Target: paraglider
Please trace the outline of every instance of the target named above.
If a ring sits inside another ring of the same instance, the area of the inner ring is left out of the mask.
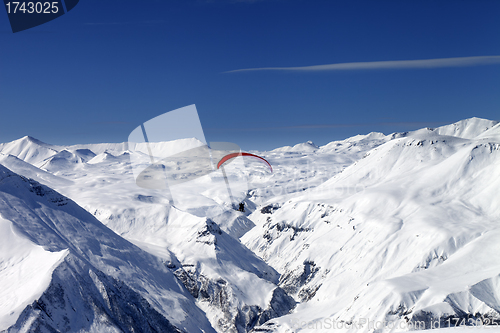
[[[219,161],[217,165],[217,169],[218,169],[226,162],[231,159],[236,157],[241,156],[251,157],[265,163],[269,168],[271,172],[273,171],[271,165],[268,161],[261,157],[250,153],[243,152],[239,152],[237,153],[232,153],[225,156]]]
[[[272,166],[268,161],[261,157],[254,154],[243,152],[234,152],[223,156],[217,164],[217,169],[221,169],[226,185],[226,186],[231,202],[234,202],[234,200],[226,173],[223,165],[232,159],[240,156],[251,157],[257,160],[266,164],[271,172],[273,172]],[[241,212],[245,212],[244,208],[244,204],[242,201],[237,209],[234,205],[233,207],[237,210]]]

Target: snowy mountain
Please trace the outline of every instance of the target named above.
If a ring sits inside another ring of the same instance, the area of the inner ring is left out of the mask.
[[[272,152],[312,152],[316,151],[319,147],[315,145],[312,141],[306,141],[308,142],[296,144],[292,148],[291,146],[287,146],[279,148],[272,150]]]
[[[383,332],[475,324],[500,322],[500,218],[499,198],[500,172],[500,123],[475,117],[446,126],[403,133],[360,135],[318,147],[310,142],[258,153],[273,165],[272,175],[262,165],[248,160],[246,173],[228,172],[230,181],[249,181],[244,213],[230,209],[219,216],[208,218],[177,208],[168,190],[138,188],[130,162],[147,164],[150,158],[145,144],[107,144],[52,146],[28,137],[0,145],[0,230],[1,243],[0,280],[5,287],[0,292],[0,329],[10,332],[61,331],[104,332],[311,332],[332,331]],[[201,145],[195,138],[149,144],[155,157]]]
[[[287,201],[274,203],[274,209],[263,209],[248,216],[257,226],[242,237],[242,241],[281,273],[280,286],[302,302],[295,312],[276,321],[283,328],[307,318],[311,326],[296,331],[318,331],[326,319],[340,323],[362,323],[368,321],[381,323],[394,322],[404,328],[423,321],[428,329],[436,319],[442,328],[450,320],[475,320],[480,317],[498,321],[500,306],[500,260],[496,254],[500,250],[499,197],[497,187],[500,181],[500,142],[495,139],[496,133],[469,140],[458,137],[439,135],[441,128],[427,136],[418,131],[390,141],[368,152],[366,156],[320,186]],[[469,128],[459,132],[463,136],[479,136],[484,128],[474,131]],[[365,325],[355,331],[370,331],[374,328]],[[466,121],[450,128],[458,128],[471,121]]]
[[[57,154],[60,149],[59,147],[54,146],[46,144],[38,140],[28,136],[22,138],[9,143],[0,144],[0,152],[6,155],[11,155],[15,156],[24,161],[33,164],[39,162]]]
[[[440,135],[460,137],[461,138],[472,139],[485,132],[496,125],[499,122],[473,117],[475,118],[466,119],[449,125],[439,127],[434,131]]]
[[[3,330],[11,327],[8,331],[33,331],[37,329],[73,332],[81,329],[93,331],[124,331],[143,330],[147,326],[169,332],[186,331],[211,331],[211,327],[186,290],[180,286],[174,275],[161,260],[145,252],[117,235],[98,221],[90,214],[65,197],[35,181],[16,175],[1,165],[0,170],[0,205],[3,246],[11,250],[2,253],[2,283],[4,296],[1,303]],[[11,306],[10,301],[16,305],[16,312]],[[27,284],[30,288],[18,288]],[[189,313],[195,317],[187,319]]]
[[[110,214],[105,220],[118,231],[123,228],[130,240],[154,255],[148,254],[108,229],[87,212],[56,192],[33,181],[19,176],[2,167],[3,175],[0,183],[8,193],[21,191],[16,198],[6,197],[0,208],[1,216],[10,221],[22,220],[22,230],[29,235],[33,243],[46,247],[50,245],[49,252],[70,250],[68,255],[77,263],[64,261],[60,267],[49,261],[45,281],[56,276],[71,286],[56,286],[65,295],[75,296],[80,289],[93,295],[96,289],[109,288],[113,293],[124,284],[132,289],[123,295],[112,295],[121,303],[140,302],[147,309],[154,305],[158,307],[151,315],[155,323],[161,318],[164,326],[156,331],[168,331],[164,327],[174,326],[186,332],[213,331],[212,325],[220,331],[234,332],[245,331],[272,318],[288,313],[295,305],[295,301],[276,286],[278,279],[277,273],[236,239],[227,234],[213,221],[196,217],[171,207],[159,198],[138,194],[130,201],[138,205],[130,217],[131,206],[113,206],[108,192],[90,191],[89,196],[101,193],[97,199],[108,211],[93,211],[97,215]],[[55,312],[62,323],[46,328],[73,332],[79,329],[99,331],[103,329],[114,331],[126,330],[147,331],[139,326],[123,327],[123,313],[108,304],[103,313],[95,311],[91,308],[105,306],[106,294],[87,299],[72,298],[61,300],[55,305],[50,304],[54,297],[48,295],[48,308],[44,308],[41,316],[33,302],[39,302],[52,287],[47,283],[37,289],[38,294],[22,302],[19,306],[22,316],[15,312],[9,316],[19,318],[12,330],[33,330],[40,325],[45,327],[47,318],[42,315],[49,310],[48,318],[53,318]],[[31,166],[13,156],[4,156],[4,163],[37,177]],[[70,215],[47,208],[45,202],[26,203],[25,200],[33,201],[33,193],[58,203],[58,210],[66,210],[66,206],[71,206]],[[77,171],[98,173],[109,168],[109,163],[101,168],[85,162]],[[64,167],[73,161],[73,156],[62,150],[68,162],[59,164],[58,174],[68,177]],[[88,324],[68,315],[68,309],[86,315]],[[89,281],[97,279],[88,270],[97,272],[98,280],[107,286],[86,287]],[[54,181],[62,187],[81,189],[72,182],[66,183]],[[116,192],[135,187],[131,176],[129,183]],[[7,276],[14,275],[18,265],[4,271]],[[72,289],[75,281],[86,285],[76,290]],[[71,275],[58,275],[60,271],[72,270]],[[8,302],[4,307],[5,312],[12,312]],[[99,186],[101,179],[95,179],[96,183],[87,187]],[[86,304],[86,308],[76,308],[76,303]],[[36,326],[26,323],[36,317]],[[42,204],[42,212],[32,210]],[[144,224],[150,217],[155,223]],[[107,325],[108,320],[117,324]],[[141,325],[153,325],[143,321]],[[130,200],[127,195],[122,202]],[[172,220],[167,225],[164,219]],[[76,217],[77,221],[67,224]],[[8,286],[12,281],[4,281]],[[173,250],[181,256],[176,257]],[[72,258],[73,252],[78,259]],[[39,177],[46,181],[51,179]],[[46,231],[47,224],[51,230]]]
[[[43,170],[48,171],[54,174],[59,171],[64,170],[69,170],[75,167],[79,164],[85,163],[92,159],[96,156],[93,152],[87,149],[78,149],[73,152],[64,149],[49,157],[41,161],[33,164]]]
[[[118,162],[118,159],[113,154],[106,152],[104,152],[98,155],[95,155],[92,159],[87,162],[89,164],[93,164],[111,162]],[[123,153],[126,154],[128,153]]]

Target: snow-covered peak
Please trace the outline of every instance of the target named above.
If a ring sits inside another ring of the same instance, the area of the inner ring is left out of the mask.
[[[467,139],[471,139],[476,137],[482,134],[491,128],[498,124],[498,121],[489,120],[475,117],[471,118],[465,119],[452,124],[439,127],[433,130],[440,135],[453,136]]]
[[[33,137],[29,136],[25,136],[21,138],[13,141],[11,142],[13,143],[20,144],[31,143],[36,144],[42,146],[51,147],[52,145],[46,143]]]
[[[476,137],[476,139],[481,140],[483,140],[491,142],[495,142],[500,143],[500,123],[499,123],[489,129]]]
[[[94,152],[89,149],[77,149],[73,151],[72,151],[74,155],[78,157],[79,158],[81,162],[87,162],[91,159],[95,157],[96,155]]]
[[[311,141],[307,141],[307,142],[297,144],[292,147],[293,146],[286,146],[272,150],[271,152],[313,152],[320,148]]]
[[[348,151],[365,151],[390,140],[391,137],[382,133],[378,132],[372,132],[365,135],[358,135],[348,138],[344,140],[337,141],[333,141],[325,145],[321,146],[318,152],[321,153],[336,153]]]
[[[378,132],[370,132],[369,134],[363,135],[357,135],[349,138],[344,141],[351,142],[358,142],[372,140],[381,140],[386,138],[387,137],[384,133]]]
[[[112,154],[108,152],[103,152],[95,156],[86,163],[91,164],[95,164],[105,162],[115,162],[119,160],[117,157]]]
[[[0,152],[7,154],[13,155],[27,162],[32,164],[36,163],[56,154],[58,151],[58,147],[49,145],[42,142],[29,136],[26,136],[22,138],[8,143],[0,144]]]
[[[327,319],[339,322],[357,322],[363,320],[400,322],[404,325],[423,320],[427,326],[431,319],[443,322],[447,318],[465,318],[469,315],[499,318],[498,278],[500,271],[500,261],[494,253],[498,250],[499,228],[497,223],[500,211],[498,207],[500,179],[500,144],[478,137],[468,139],[461,137],[476,134],[471,130],[437,133],[431,130],[393,139],[372,149],[366,155],[321,185],[297,195],[285,198],[271,209],[256,210],[249,218],[257,225],[241,238],[242,242],[258,253],[282,274],[280,286],[304,303],[294,313],[274,321],[282,332],[286,332],[287,324],[308,318],[304,327],[296,332],[316,332],[314,324]],[[367,326],[358,328],[357,332],[372,332]],[[473,122],[470,126],[482,129]]]
[[[273,174],[251,168],[244,212],[232,210],[212,219],[194,216],[171,201],[167,190],[144,189],[136,186],[130,159],[150,164],[150,148],[155,158],[202,145],[195,139],[159,143],[76,145],[56,149],[43,161],[55,168],[40,169],[20,159],[27,149],[48,148],[27,138],[19,142],[0,145],[0,162],[15,172],[37,179],[47,187],[0,167],[0,234],[13,238],[6,230],[10,223],[36,245],[4,258],[30,263],[39,256],[44,260],[69,248],[69,253],[55,269],[41,267],[42,277],[53,276],[49,286],[36,301],[56,309],[58,303],[53,301],[59,285],[88,319],[100,317],[84,307],[106,308],[106,299],[120,305],[112,310],[121,315],[130,311],[120,309],[131,304],[140,306],[134,311],[151,321],[152,316],[134,295],[138,294],[171,323],[186,331],[245,332],[260,324],[253,331],[284,332],[296,320],[323,324],[327,318],[345,323],[366,320],[410,322],[421,319],[476,315],[500,319],[498,236],[500,170],[500,123],[472,117],[452,125],[389,135],[375,132],[329,143],[319,148],[311,142],[261,153],[273,166]],[[51,316],[37,322],[65,324],[64,316],[75,311],[65,303],[66,309],[49,312]],[[40,310],[25,308],[26,318]],[[80,289],[92,296],[82,302]],[[320,330],[300,328],[293,332],[315,332]],[[1,154],[7,144],[13,155]],[[0,296],[0,316],[10,314],[2,310]],[[192,199],[193,208],[202,204]],[[290,296],[301,303],[291,312],[296,303]],[[56,326],[52,331],[65,331]]]
[[[411,136],[412,137],[429,138],[432,136],[450,136],[465,139],[472,139],[481,135],[498,124],[498,121],[491,120],[474,117],[459,121],[455,123],[434,128],[423,128],[409,132],[397,133],[392,133],[391,138],[398,138]]]
[[[49,171],[54,173],[63,170],[68,170],[76,166],[85,163],[96,156],[94,153],[88,149],[78,149],[71,151],[64,149],[55,154],[40,162],[33,164],[36,166],[44,170]]]
[[[170,322],[189,332],[215,332],[202,312],[197,308],[187,290],[181,286],[171,271],[157,258],[141,250],[106,227],[93,216],[75,203],[48,187],[16,174],[0,165],[0,237],[3,243],[7,239],[28,250],[3,253],[2,262],[10,265],[24,259],[26,265],[36,263],[37,258],[45,259],[45,266],[39,265],[41,275],[39,280],[25,278],[26,283],[36,282],[34,292],[27,288],[26,299],[19,303],[19,312],[30,313],[35,308],[33,314],[19,319],[18,325],[38,326],[35,320],[44,314],[37,313],[37,303],[29,304],[43,293],[45,302],[42,306],[50,308],[48,315],[62,317],[50,323],[42,320],[42,325],[50,325],[48,331],[81,331],[81,325],[98,324],[102,315],[111,323],[107,326],[116,327],[118,318],[131,315],[132,310],[143,314],[144,325],[155,324],[159,321]],[[0,325],[5,318],[16,321],[13,310],[2,306],[6,300],[0,297]],[[26,241],[14,238],[4,220],[10,221],[14,230],[38,246],[29,245]],[[5,273],[15,279],[20,276],[18,271],[5,271],[3,264],[0,270],[0,277]],[[2,291],[16,287],[14,281],[10,284],[2,277]],[[70,315],[66,310],[73,308],[80,309],[79,316]],[[95,306],[86,305],[81,302],[96,302]],[[126,309],[131,302],[137,310]],[[86,299],[78,299],[82,293],[86,295]],[[124,294],[118,295],[120,288],[124,290]],[[51,282],[51,271],[56,272]],[[159,331],[178,332],[173,329]],[[16,291],[12,289],[9,294],[15,295]],[[116,328],[104,331],[117,332]],[[26,270],[30,267],[15,266]],[[60,261],[65,254],[64,264]],[[89,282],[95,286],[89,289]],[[24,271],[30,275],[37,274]]]

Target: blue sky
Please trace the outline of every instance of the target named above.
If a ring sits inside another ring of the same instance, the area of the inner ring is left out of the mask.
[[[500,120],[500,63],[496,60],[487,64],[481,60],[455,67],[443,65],[431,68],[412,68],[408,66],[335,70],[258,70],[230,72],[241,69],[277,67],[301,67],[359,62],[373,62],[490,56],[500,56],[500,2],[480,0],[468,1],[372,1],[284,0],[241,1],[233,0],[140,0],[82,0],[71,12],[47,24],[15,34],[11,32],[5,10],[0,15],[0,142],[12,141],[27,134],[49,143],[64,144],[126,141],[129,133],[139,124],[165,112],[195,103],[208,141],[228,141],[237,143],[245,149],[269,149],[311,140],[320,145],[350,136],[375,131],[387,133],[441,125],[474,116]]]

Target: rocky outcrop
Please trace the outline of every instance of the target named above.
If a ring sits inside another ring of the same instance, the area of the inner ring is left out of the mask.
[[[136,292],[125,284],[85,264],[81,260],[70,254],[65,259],[54,271],[51,283],[41,297],[26,307],[14,325],[4,332],[10,333],[25,332],[75,332],[79,331],[116,332],[140,332],[149,333],[158,332],[179,333],[184,332],[172,324],[152,307],[147,301]]]
[[[194,267],[178,268],[174,273],[189,291],[193,297],[197,299],[201,307],[216,308],[221,315],[218,316],[215,327],[218,332],[245,333],[250,331],[256,326],[261,325],[271,319],[279,317],[288,313],[295,307],[296,303],[294,299],[290,296],[280,287],[276,287],[272,292],[271,298],[265,309],[257,305],[245,304],[238,299],[237,292],[229,282],[223,279],[211,279],[197,272]]]

